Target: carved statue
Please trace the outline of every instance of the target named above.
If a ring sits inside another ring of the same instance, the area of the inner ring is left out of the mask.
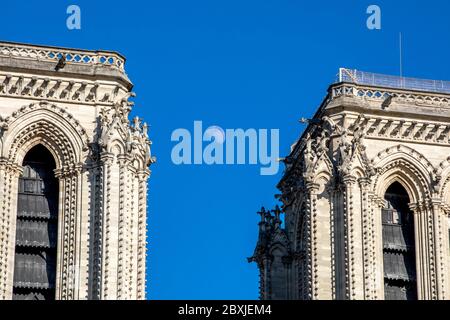
[[[22,91],[21,94],[24,95],[32,95],[34,86],[35,86],[37,82],[37,78],[36,77],[32,77],[28,84],[25,87]]]
[[[81,86],[76,90],[72,97],[72,100],[82,101],[84,100],[84,96],[87,84],[86,82],[82,82]]]
[[[10,83],[12,77],[11,75],[7,75],[3,81],[3,83],[0,83],[0,93],[6,93],[8,91],[8,87]]]
[[[57,93],[60,87],[62,82],[61,80],[57,80],[53,87],[50,89],[47,95],[47,98],[54,97]]]
[[[144,122],[142,128],[142,133],[144,138],[148,139],[148,126],[146,122]]]
[[[34,95],[34,96],[38,97],[42,97],[47,88],[49,84],[50,80],[47,78],[48,79],[44,79],[44,80],[39,87],[35,90]]]
[[[95,84],[90,90],[86,98],[87,101],[95,101],[97,96],[97,90],[99,85],[97,84]]]
[[[139,130],[140,128],[141,122],[140,118],[136,116],[136,117],[133,118],[133,123],[135,130]]]
[[[9,90],[9,93],[12,94],[17,92],[21,92],[23,83],[24,76],[20,76],[17,81],[13,84]]]
[[[328,141],[330,140],[328,136],[327,138],[326,132],[323,130],[317,140],[317,151],[318,153],[327,152],[328,150]]]

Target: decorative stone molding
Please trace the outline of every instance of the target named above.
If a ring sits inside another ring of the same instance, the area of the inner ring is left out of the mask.
[[[56,102],[72,103],[76,104],[81,103],[89,105],[111,105],[120,100],[123,93],[126,89],[122,86],[116,85],[114,86],[107,83],[89,80],[78,81],[61,78],[36,76],[25,76],[8,73],[4,74],[0,73],[0,97],[14,97],[23,98],[40,101],[41,100]]]
[[[381,152],[371,161],[377,170],[377,173],[373,181],[373,192],[381,196],[392,182],[387,180],[389,176],[394,176],[394,179],[398,179],[406,188],[412,201],[417,202],[426,199],[430,199],[432,194],[431,187],[431,179],[434,169],[427,159],[419,153],[413,149],[402,145],[398,145],[387,149]]]
[[[438,144],[447,145],[450,143],[450,125],[439,123],[433,123],[429,122],[400,119],[388,119],[378,116],[360,116],[351,126],[355,126],[363,127],[366,135],[371,138],[380,138],[380,137],[397,141],[400,140],[405,141],[409,141]]]
[[[36,143],[42,143],[54,154],[55,160],[60,167],[81,161],[83,151],[87,150],[89,139],[85,130],[75,118],[65,110],[54,105],[43,102],[36,104],[31,104],[20,109],[4,120],[4,124],[7,129],[3,135],[4,148],[3,151],[4,155],[16,162],[21,162],[24,153],[19,151],[27,151],[24,146],[31,146]]]
[[[383,101],[390,97],[396,102],[401,103],[413,104],[420,106],[427,106],[450,107],[450,99],[448,95],[435,93],[422,93],[415,91],[399,90],[395,89],[379,88],[348,83],[344,83],[340,84],[334,85],[330,88],[330,100],[332,100],[342,96],[353,97],[366,100],[379,101]]]
[[[42,47],[40,46],[21,44],[1,42],[0,45],[0,57],[13,57],[27,60],[57,62],[64,57],[66,63],[77,65],[88,65],[92,66],[101,65],[124,70],[125,59],[116,53],[101,51],[93,51],[69,49]]]

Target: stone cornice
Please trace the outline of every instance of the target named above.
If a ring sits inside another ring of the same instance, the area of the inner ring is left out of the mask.
[[[125,58],[118,53],[109,51],[97,51],[73,49],[67,48],[44,46],[24,44],[8,42],[0,42],[0,56],[10,57],[24,59],[42,61],[58,62],[59,59],[64,56],[66,60],[66,63],[80,65],[101,65],[122,70],[124,70]]]
[[[78,80],[73,79],[67,80],[62,78],[50,77],[16,75],[12,73],[0,72],[0,97],[10,97],[28,99],[40,101],[42,100],[49,101],[69,103],[77,103],[101,105],[111,105],[120,99],[119,95],[122,95],[126,88],[121,86],[108,84],[100,81]]]
[[[450,123],[435,122],[415,120],[406,120],[403,118],[392,118],[379,116],[365,115],[363,117],[359,116],[350,127],[351,131],[356,128],[360,127],[364,128],[367,139],[385,139],[395,141],[402,141],[416,143],[421,143],[443,145],[449,145],[450,143],[449,135],[450,131]]]
[[[404,89],[399,89],[362,85],[351,83],[346,83],[345,82],[331,85],[329,90],[331,95],[331,101],[342,96],[363,98],[369,100],[379,101],[383,102],[386,98],[391,97],[396,102],[402,102],[410,104],[421,105],[445,107],[450,108],[450,95],[445,93],[429,92]]]
[[[116,81],[120,83],[130,91],[133,85],[126,75],[124,68],[125,62],[125,58],[121,55],[115,52],[103,51],[95,51],[53,47],[4,42],[0,42],[0,69],[9,72],[31,73],[35,75],[50,76],[59,76],[82,79],[98,80],[102,79]],[[63,65],[60,69],[55,67],[62,61]]]

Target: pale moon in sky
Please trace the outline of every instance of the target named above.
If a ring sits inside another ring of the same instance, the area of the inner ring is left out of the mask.
[[[205,134],[210,137],[214,137],[216,143],[223,144],[225,140],[225,133],[223,129],[221,127],[217,126],[210,126],[210,127],[206,129]]]

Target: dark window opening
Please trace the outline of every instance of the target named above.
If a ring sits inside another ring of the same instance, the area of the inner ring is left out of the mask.
[[[414,233],[414,216],[409,206],[410,200],[406,191],[400,183],[394,182],[385,193],[386,207],[382,210],[383,250],[384,281],[385,297],[386,300],[417,300],[416,271]]]
[[[58,182],[54,175],[55,162],[50,152],[41,145],[37,145],[28,152],[23,161],[23,175],[19,178],[18,193],[18,202],[16,232],[15,257],[13,295],[13,300],[55,300],[56,266],[58,223],[57,219],[58,207]]]

